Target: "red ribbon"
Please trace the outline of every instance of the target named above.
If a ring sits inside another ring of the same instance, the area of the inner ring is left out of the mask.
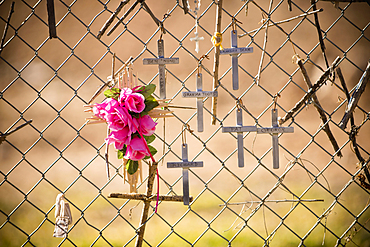
[[[138,128],[132,120],[132,119],[129,118],[131,122],[135,128],[136,130],[139,134],[148,152],[153,163],[157,163],[156,162],[153,156],[150,151],[145,139],[144,138],[142,134],[139,130]],[[159,202],[159,174],[158,169],[156,169],[157,179],[157,197],[156,202],[155,213],[157,213],[158,204]],[[140,116],[141,118],[141,115]]]

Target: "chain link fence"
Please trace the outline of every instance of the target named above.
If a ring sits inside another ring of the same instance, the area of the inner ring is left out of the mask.
[[[335,70],[322,87],[281,127],[294,127],[294,133],[278,134],[280,169],[273,169],[271,135],[260,135],[255,132],[243,132],[244,168],[238,168],[237,133],[222,133],[222,127],[236,125],[236,110],[241,108],[244,126],[271,127],[271,109],[277,109],[279,117],[283,117],[309,91],[298,65],[291,60],[300,58],[313,85],[338,55],[341,70],[350,94],[354,93],[370,57],[370,5],[365,2],[341,2],[319,1],[312,5],[309,0],[279,1],[223,1],[221,27],[223,48],[231,47],[230,35],[234,28],[243,37],[238,38],[238,47],[253,47],[253,53],[238,55],[239,89],[233,91],[231,57],[220,56],[217,110],[213,115],[211,98],[204,98],[204,132],[197,132],[196,99],[181,98],[182,92],[195,91],[198,60],[203,54],[210,57],[202,61],[203,89],[209,91],[213,90],[214,49],[211,38],[215,31],[217,3],[210,0],[202,0],[196,17],[194,1],[189,1],[189,13],[185,15],[182,1],[168,0],[156,1],[146,0],[147,4],[158,20],[163,21],[163,34],[165,57],[179,57],[180,63],[166,66],[167,98],[172,105],[190,108],[173,108],[173,118],[159,119],[154,144],[158,151],[154,158],[159,162],[160,194],[182,195],[182,172],[178,169],[166,169],[166,162],[181,161],[181,145],[187,140],[190,161],[204,161],[204,168],[190,169],[190,194],[194,199],[188,207],[179,202],[160,202],[157,214],[152,202],[144,237],[143,246],[370,246],[369,207],[369,191],[365,171],[368,167],[370,126],[369,121],[370,102],[369,89],[365,90],[353,114],[354,121],[342,130],[339,126],[348,103],[345,91]],[[109,149],[111,179],[107,180],[105,173],[105,147],[106,125],[86,125],[84,107],[94,93],[107,79],[111,72],[112,54],[116,53],[116,69],[132,55],[134,72],[139,84],[158,84],[158,67],[143,65],[142,59],[157,57],[157,42],[162,32],[141,2],[135,6],[133,0],[123,8],[120,18],[131,6],[133,10],[111,35],[97,38],[98,32],[121,1],[103,1],[63,0],[55,1],[56,38],[49,39],[47,1],[17,0],[3,42],[0,59],[0,130],[2,134],[0,149],[0,246],[134,246],[143,204],[137,201],[108,198],[111,192],[129,192],[129,184],[123,183],[122,164],[113,148]],[[63,193],[71,208],[73,219],[66,238],[53,238],[55,199],[58,193]],[[5,30],[12,1],[6,0],[0,4],[0,30]],[[325,59],[322,53],[314,14],[316,9],[325,50]],[[148,171],[144,163],[144,179],[138,186],[138,192],[145,193]],[[195,52],[194,33],[198,22],[198,36],[205,38],[199,42],[199,53]],[[326,133],[328,125],[338,146],[336,151]],[[101,95],[93,102],[101,102],[105,97]],[[27,122],[23,128],[12,131]]]

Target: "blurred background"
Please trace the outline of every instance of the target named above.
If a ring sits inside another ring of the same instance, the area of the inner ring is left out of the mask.
[[[218,98],[216,124],[212,125],[211,97],[204,99],[204,132],[197,132],[197,117],[195,109],[172,108],[174,117],[157,120],[156,140],[152,143],[159,152],[153,157],[159,162],[160,194],[182,195],[182,174],[180,169],[166,169],[166,162],[181,160],[182,132],[187,138],[189,160],[204,161],[204,168],[190,169],[190,194],[195,198],[189,207],[179,202],[160,202],[156,215],[152,202],[144,238],[144,246],[265,246],[335,246],[370,246],[369,190],[362,186],[358,178],[367,164],[360,165],[349,138],[350,122],[344,131],[338,127],[348,103],[338,77],[322,86],[316,94],[327,117],[330,128],[343,156],[339,158],[325,132],[318,112],[310,100],[282,126],[294,126],[294,134],[279,135],[280,169],[273,169],[271,136],[244,132],[244,168],[238,168],[236,133],[221,133],[222,126],[236,126],[236,100],[241,98],[243,105],[243,124],[270,128],[274,97],[278,93],[277,107],[280,118],[295,105],[308,90],[298,66],[292,62],[293,55],[299,55],[313,84],[327,68],[321,49],[313,14],[263,29],[265,19],[271,24],[313,11],[313,5],[307,0],[292,0],[290,12],[287,1],[274,1],[269,12],[269,1],[223,1],[221,29],[224,48],[231,47],[232,16],[238,20],[236,31],[241,34],[257,29],[238,39],[238,47],[253,47],[255,52],[239,55],[239,90],[232,90],[231,57],[220,56]],[[84,106],[111,73],[112,55],[116,53],[116,70],[133,55],[133,70],[139,84],[158,84],[158,66],[143,66],[142,58],[155,58],[161,31],[140,3],[109,37],[104,34],[100,40],[95,36],[121,1],[63,0],[55,1],[55,13],[57,38],[49,39],[47,0],[16,0],[0,57],[0,132],[5,133],[32,119],[32,123],[6,137],[0,146],[0,246],[133,246],[143,204],[136,201],[108,198],[111,192],[129,193],[129,184],[122,179],[122,161],[118,160],[113,145],[109,150],[111,179],[107,181],[104,155],[106,124],[85,125],[90,114],[84,112]],[[202,0],[198,14],[200,45],[200,53],[195,53],[195,42],[189,39],[194,36],[196,19],[194,1],[188,1],[191,11],[185,15],[181,0],[146,0],[147,5],[160,21],[166,13],[170,14],[164,22],[165,57],[179,57],[180,63],[166,66],[167,98],[175,106],[196,107],[196,99],[181,98],[182,92],[195,91],[198,58],[206,54],[210,59],[203,59],[203,90],[213,91],[214,48],[211,40],[216,24],[216,3],[210,0]],[[366,3],[333,3],[329,1],[317,1],[318,16],[329,65],[339,56],[341,69],[348,88],[352,94],[366,68],[370,55],[370,6]],[[369,134],[370,90],[367,86],[354,112],[355,126],[361,126],[356,137],[360,153],[367,162],[370,153]],[[53,237],[55,197],[62,192],[72,208],[73,221],[66,239]],[[12,1],[6,0],[0,4],[0,33],[4,30]],[[287,199],[316,200],[312,202],[276,202]],[[118,16],[122,16],[136,1],[131,0]],[[138,193],[145,193],[146,183],[138,183]],[[149,174],[145,162],[143,168],[144,178]],[[105,95],[100,95],[94,102],[101,102]],[[184,130],[185,123],[193,132]],[[258,86],[256,79],[261,70]],[[154,96],[159,96],[158,86]]]

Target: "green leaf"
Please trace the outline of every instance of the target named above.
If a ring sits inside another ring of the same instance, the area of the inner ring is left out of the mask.
[[[127,147],[128,146],[124,145],[123,149],[117,151],[117,155],[118,159],[123,159],[124,156],[126,152]]]
[[[159,104],[155,99],[150,101],[145,100],[145,102],[144,102],[146,106],[143,112],[149,113],[148,112],[159,105]]]
[[[149,145],[148,146],[148,147],[150,151],[150,152],[152,155],[153,157],[157,152],[157,151],[153,146]],[[148,156],[144,157],[144,159],[149,159],[150,157],[151,156]]]
[[[151,95],[147,97],[146,96],[145,100],[150,101],[155,101],[156,99]]]
[[[105,91],[104,92],[105,97],[109,98],[113,98],[117,100],[118,100],[119,95],[120,93],[120,89],[118,88],[111,88],[109,89],[108,89]]]
[[[126,165],[126,169],[129,174],[132,175],[138,170],[138,165],[139,167],[138,161],[134,161],[129,159]]]
[[[153,84],[151,84],[144,86],[144,89],[140,92],[145,98],[146,99],[152,95],[150,94],[153,94],[156,88],[157,87]]]
[[[152,136],[144,136],[146,135],[143,136],[147,143],[147,144],[152,143],[155,139],[156,138],[154,134],[150,135]]]

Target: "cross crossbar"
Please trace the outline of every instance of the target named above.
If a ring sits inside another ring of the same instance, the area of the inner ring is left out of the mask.
[[[243,132],[254,132],[258,131],[256,126],[243,126],[242,115],[242,110],[238,108],[236,114],[237,122],[237,126],[227,127],[222,127],[222,131],[223,133],[232,132],[237,132],[237,141],[238,161],[238,167],[244,167],[244,149],[243,136]]]
[[[218,92],[216,91],[202,91],[202,74],[198,73],[196,76],[197,87],[197,91],[195,92],[183,92],[182,95],[183,98],[197,98],[197,128],[198,132],[203,132],[204,128],[203,117],[203,97],[218,97]]]
[[[157,41],[158,49],[158,58],[144,58],[143,60],[143,64],[146,65],[158,65],[159,77],[159,82],[160,98],[162,99],[166,99],[166,84],[165,69],[165,65],[168,64],[179,64],[179,58],[164,58],[164,40],[161,39]]]
[[[220,51],[220,55],[231,55],[232,57],[232,78],[233,90],[237,90],[239,89],[238,68],[238,55],[242,53],[253,53],[253,47],[239,47],[238,49],[237,42],[237,30],[232,30],[231,33],[231,44],[232,48],[224,48],[224,49]]]
[[[194,162],[189,162],[188,159],[188,151],[187,144],[183,144],[182,147],[182,162],[167,162],[167,168],[182,168],[183,178],[183,199],[184,205],[189,205],[190,200],[189,193],[189,178],[188,171],[189,167],[203,167],[203,163],[202,161]]]
[[[271,114],[272,112],[272,127],[264,128],[258,128],[257,130],[257,134],[272,134],[272,139],[273,159],[273,168],[278,170],[279,166],[279,151],[278,134],[281,133],[294,133],[294,127],[280,127],[279,128],[277,118],[278,120],[278,110],[276,109],[272,109]]]

